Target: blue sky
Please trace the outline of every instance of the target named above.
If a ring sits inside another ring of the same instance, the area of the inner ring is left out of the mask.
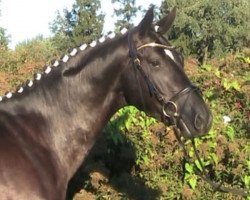
[[[74,1],[75,0],[18,0],[0,0],[0,9],[1,13],[0,20],[0,26],[6,29],[8,34],[11,35],[11,42],[10,47],[14,48],[15,44],[32,38],[40,34],[44,35],[46,37],[51,34],[49,28],[49,22],[52,22],[56,15],[57,10],[61,11],[65,8],[70,9]],[[106,32],[114,30],[113,22],[112,13],[112,7],[111,0],[101,0],[102,4],[102,10],[106,14],[104,27]],[[146,8],[151,4],[160,5],[162,0],[139,0],[136,2]],[[135,24],[137,24],[141,18],[139,15],[136,22],[135,20]]]

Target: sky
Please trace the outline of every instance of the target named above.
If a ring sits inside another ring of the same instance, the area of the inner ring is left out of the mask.
[[[0,0],[0,27],[7,29],[7,34],[11,36],[11,42],[9,46],[13,49],[17,43],[31,39],[38,35],[42,35],[46,37],[51,35],[49,28],[49,23],[55,19],[56,15],[56,11],[61,11],[66,8],[71,10],[72,4],[76,1],[72,0],[18,0]],[[101,0],[102,11],[106,14],[105,15],[104,31],[106,32],[115,30],[114,29],[112,13],[113,11],[113,6],[110,0]],[[137,0],[137,3],[145,8],[148,8],[150,4],[160,6],[162,0]],[[138,16],[137,21],[136,19],[135,24],[139,23],[142,16]]]

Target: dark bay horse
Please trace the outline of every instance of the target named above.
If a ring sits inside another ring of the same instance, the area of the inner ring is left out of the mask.
[[[68,182],[83,161],[95,142],[102,129],[111,117],[118,109],[127,105],[133,105],[159,120],[171,124],[176,124],[186,138],[207,134],[212,121],[211,113],[203,100],[199,91],[190,81],[185,74],[183,68],[183,56],[175,50],[163,36],[170,27],[175,17],[176,10],[174,9],[157,23],[153,24],[153,8],[150,8],[139,25],[129,31],[124,30],[117,36],[111,34],[106,38],[102,38],[87,45],[85,44],[75,49],[68,55],[48,66],[43,73],[35,75],[33,80],[29,81],[25,86],[19,87],[15,93],[8,93],[0,99],[0,200],[64,200]]]

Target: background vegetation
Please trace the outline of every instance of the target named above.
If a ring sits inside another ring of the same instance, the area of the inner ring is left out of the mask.
[[[250,15],[246,8],[250,6],[249,0],[232,1],[228,0],[223,0],[219,1],[215,0],[204,0],[200,1],[190,0],[185,1],[179,0],[167,0],[163,2],[162,8],[162,12],[165,13],[167,8],[177,6],[178,10],[178,16],[174,26],[169,35],[170,39],[175,41],[175,44],[182,47],[185,55],[194,55],[200,62],[204,64],[208,58],[221,57],[230,52],[234,52],[249,44],[250,35],[249,30],[250,25],[249,20]]]
[[[55,20],[51,23],[50,27],[51,31],[55,34],[53,38],[55,43],[59,50],[63,50],[71,48],[78,46],[83,43],[89,43],[97,38],[101,35],[103,27],[104,21],[104,15],[100,11],[100,5],[101,5],[99,0],[76,0],[72,7],[72,9],[70,10],[65,9],[63,15],[58,12]]]
[[[211,179],[241,188],[250,189],[250,82],[249,15],[249,1],[245,0],[237,1],[224,0],[220,1],[212,0],[189,1],[169,0],[163,2],[158,11],[158,17],[167,13],[170,8],[177,6],[178,12],[175,24],[167,36],[174,44],[182,50],[186,58],[185,69],[191,79],[202,89],[205,100],[209,104],[214,116],[213,126],[209,134],[203,139],[196,139],[196,143],[204,165]],[[103,136],[99,139],[87,160],[77,173],[70,183],[68,191],[68,199],[100,199],[204,199],[242,199],[230,194],[213,193],[209,185],[194,174],[194,170],[199,168],[189,141],[185,144],[189,147],[189,154],[194,160],[194,164],[183,164],[183,154],[173,134],[171,127],[166,127],[132,107],[128,107],[119,111],[109,122],[103,132]],[[41,70],[44,64],[50,60],[59,56],[68,49],[100,37],[103,27],[103,15],[100,9],[100,1],[76,0],[71,10],[65,10],[63,14],[59,13],[51,25],[54,36],[50,38],[44,38],[40,36],[29,41],[18,44],[15,50],[8,49],[10,38],[4,29],[0,27],[0,94],[13,89],[32,75],[34,71]],[[119,26],[132,26],[134,18],[143,11],[141,7],[136,7],[136,1],[111,0],[117,5],[114,15],[118,17],[115,30],[119,30]]]

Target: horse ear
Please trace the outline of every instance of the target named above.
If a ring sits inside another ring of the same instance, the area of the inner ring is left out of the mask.
[[[158,32],[162,34],[166,33],[169,29],[173,23],[175,19],[176,15],[176,7],[174,7],[170,13],[159,21],[156,26],[157,26],[156,32]]]
[[[154,17],[154,6],[151,6],[149,10],[146,13],[146,14],[138,26],[139,30],[140,37],[141,36],[142,36],[146,35],[149,30],[151,29]]]

